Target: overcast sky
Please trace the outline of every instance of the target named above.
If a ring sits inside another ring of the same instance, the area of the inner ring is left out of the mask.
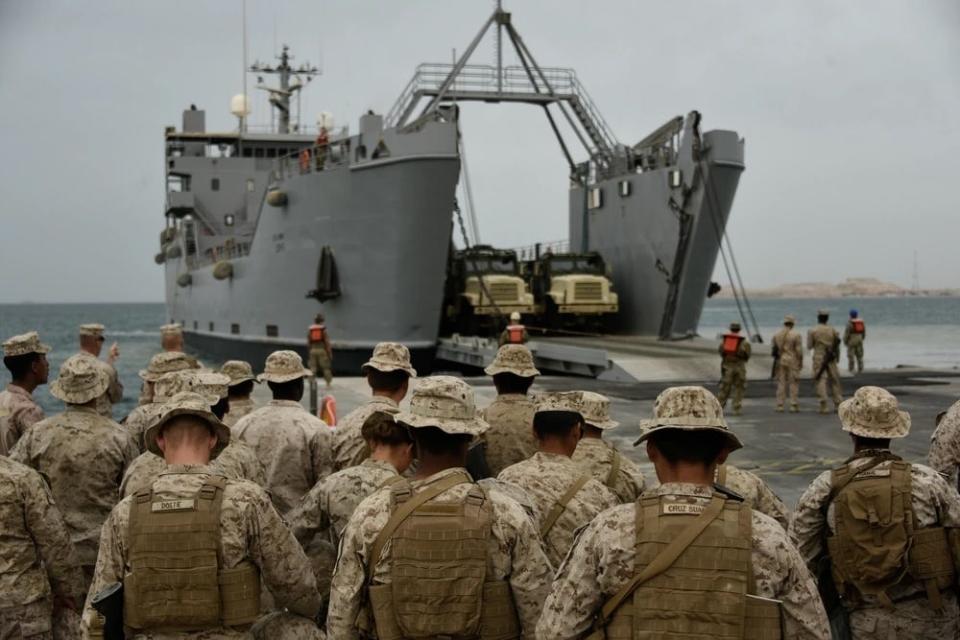
[[[542,66],[573,66],[619,139],[631,145],[671,117],[697,108],[703,115],[703,129],[733,129],[746,139],[746,163],[728,229],[747,287],[757,288],[798,281],[836,281],[848,276],[872,276],[910,286],[914,251],[918,251],[922,287],[960,286],[960,208],[957,204],[960,160],[960,4],[956,0],[756,1],[727,2],[518,0],[506,3],[516,26]],[[218,0],[111,2],[0,0],[0,215],[2,234],[0,301],[161,301],[163,271],[153,263],[163,222],[163,126],[180,124],[180,111],[192,102],[207,110],[208,129],[233,129],[229,97],[241,91],[241,3]],[[335,0],[287,2],[248,0],[250,57],[268,60],[285,41],[301,61],[322,64],[324,74],[305,93],[303,114],[328,111],[355,131],[358,116],[368,108],[386,113],[421,61],[449,62],[453,47],[462,52],[493,7],[488,0]],[[566,236],[567,167],[541,111],[530,106],[481,104],[464,107],[462,126],[483,241],[513,247]],[[475,62],[492,61],[493,40],[479,46]],[[262,95],[254,103],[254,122],[267,117]]]

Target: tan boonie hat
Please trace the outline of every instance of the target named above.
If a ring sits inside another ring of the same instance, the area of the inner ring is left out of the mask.
[[[827,316],[831,315],[829,310],[824,308],[821,308],[817,310],[817,316]]]
[[[540,375],[540,371],[536,369],[531,351],[526,346],[519,344],[506,344],[500,347],[492,363],[484,369],[484,373],[491,376],[502,373],[510,373],[522,377],[534,377]]]
[[[224,363],[220,369],[220,373],[229,377],[229,385],[232,386],[251,380],[256,381],[256,378],[253,373],[251,365],[248,362],[239,360],[231,360]]]
[[[50,393],[56,398],[66,403],[73,404],[84,404],[104,394],[107,390],[110,383],[109,376],[90,358],[84,355],[76,355],[70,357],[61,365],[57,379],[50,384]]]
[[[669,388],[659,394],[654,403],[654,419],[641,421],[642,435],[635,441],[634,446],[646,440],[654,433],[666,430],[702,431],[712,431],[725,434],[731,446],[731,450],[736,450],[743,446],[740,440],[729,428],[723,416],[722,408],[716,397],[708,390],[699,386],[680,386]]]
[[[266,360],[264,372],[258,376],[257,380],[279,383],[287,382],[305,377],[313,377],[313,372],[303,366],[302,359],[298,353],[288,350],[280,350],[270,354]]]
[[[104,325],[97,323],[80,324],[79,331],[79,336],[103,337],[105,329]]]
[[[597,393],[584,391],[582,394],[582,407],[581,414],[585,423],[594,427],[605,430],[617,427],[620,423],[610,418],[609,408],[610,402],[607,397]]]
[[[3,344],[4,357],[12,357],[24,355],[32,353],[43,354],[49,353],[51,349],[48,345],[41,343],[37,331],[32,331],[27,333],[10,337]]]
[[[784,317],[783,324],[795,324],[796,320],[794,316],[790,314],[789,314]]]
[[[163,375],[170,372],[191,369],[197,369],[199,366],[195,359],[182,352],[173,351],[169,352],[160,352],[152,357],[146,369],[139,372],[139,376],[143,379],[149,382],[156,382]]]
[[[583,416],[583,393],[580,391],[569,391],[565,392],[560,392],[544,393],[538,396],[535,401],[535,413],[554,411],[560,411],[577,413]]]
[[[163,374],[155,381],[153,391],[153,403],[162,403],[170,401],[174,396],[180,393],[191,390],[188,380],[196,374],[196,370],[190,369],[184,369]]]
[[[404,345],[393,342],[381,342],[376,345],[370,360],[362,365],[361,372],[365,374],[368,368],[372,368],[382,372],[404,371],[412,377],[416,378],[416,372],[411,363],[409,349]]]
[[[161,432],[164,425],[177,416],[186,415],[193,415],[204,420],[211,430],[217,437],[217,443],[211,453],[211,459],[216,457],[230,443],[230,429],[215,416],[212,412],[206,398],[201,395],[189,392],[183,392],[175,395],[169,402],[164,404],[162,410],[156,419],[147,429],[144,435],[145,446],[151,452],[163,458],[163,453],[157,445],[157,437]]]
[[[839,404],[838,413],[844,431],[866,438],[891,439],[906,437],[911,427],[911,418],[908,412],[899,409],[897,398],[885,389],[873,386],[865,386],[858,389],[852,397]]]
[[[411,396],[409,411],[401,411],[396,416],[396,420],[413,428],[428,427],[436,427],[449,434],[467,434],[477,436],[487,431],[489,425],[479,416],[475,405],[473,389],[463,380],[450,376],[430,376],[419,381]]]
[[[182,326],[178,323],[172,323],[160,326],[160,331],[162,336],[171,335],[182,335]]]
[[[187,370],[165,374],[157,383],[154,390],[154,402],[169,402],[175,395],[185,392],[191,392],[204,396],[210,406],[215,405],[221,399],[227,397],[229,378],[222,374],[208,371]]]

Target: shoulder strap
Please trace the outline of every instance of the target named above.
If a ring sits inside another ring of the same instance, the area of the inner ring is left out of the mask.
[[[602,626],[606,626],[612,615],[631,594],[644,583],[657,576],[670,567],[679,557],[716,518],[723,512],[725,500],[721,497],[715,495],[706,509],[685,529],[678,534],[641,572],[636,575],[601,607],[598,623]]]
[[[859,475],[866,472],[884,462],[894,459],[899,460],[896,456],[891,457],[887,456],[878,456],[873,458],[865,465],[854,470],[848,464],[841,468],[833,471],[831,475],[831,490],[825,505],[829,505],[846,486],[847,486]]]
[[[377,490],[387,487],[392,486],[400,482],[405,480],[403,476],[398,474],[388,478],[383,482],[377,486]]]
[[[569,486],[567,490],[553,506],[547,516],[540,529],[541,537],[545,539],[548,534],[565,509],[569,502],[576,494],[592,477],[588,474],[584,474],[578,478]]]
[[[400,504],[393,512],[390,518],[378,535],[372,546],[367,569],[367,581],[372,580],[374,568],[379,559],[385,545],[399,527],[418,507],[447,490],[457,485],[471,482],[465,473],[454,473],[439,481],[432,486],[414,495],[409,499]]]
[[[606,486],[611,488],[615,485],[617,477],[621,467],[621,456],[617,450],[613,448],[613,454],[611,460],[611,467],[605,482]]]

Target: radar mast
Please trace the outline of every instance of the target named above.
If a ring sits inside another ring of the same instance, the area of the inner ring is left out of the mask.
[[[275,57],[280,61],[275,67],[255,61],[249,68],[250,72],[257,74],[257,88],[268,92],[270,105],[278,112],[278,133],[285,134],[290,133],[291,113],[291,97],[295,94],[299,95],[304,86],[321,73],[318,68],[307,63],[302,64],[297,68],[292,67],[290,63],[294,58],[289,52],[289,46],[284,44],[280,55]],[[272,87],[265,85],[264,75],[279,75],[279,87]],[[301,125],[298,121],[296,129]]]

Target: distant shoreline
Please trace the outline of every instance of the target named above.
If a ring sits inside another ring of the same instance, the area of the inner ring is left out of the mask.
[[[747,290],[746,296],[756,298],[791,298],[804,299],[809,298],[830,299],[853,298],[929,298],[960,297],[960,289],[950,288],[929,288],[909,289],[873,278],[849,278],[837,284],[822,282],[792,283],[770,288]],[[725,287],[714,297],[723,298],[733,298],[733,292],[729,287]]]

